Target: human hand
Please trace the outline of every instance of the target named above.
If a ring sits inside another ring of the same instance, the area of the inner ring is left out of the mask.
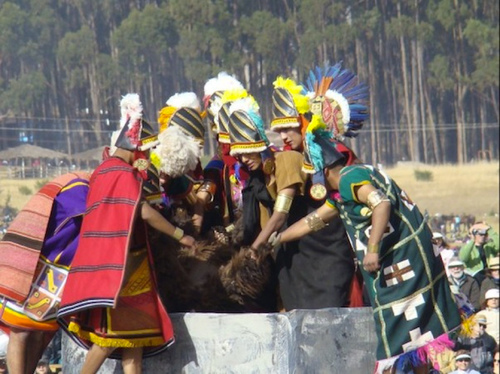
[[[365,271],[370,272],[374,272],[380,269],[379,258],[379,257],[378,253],[366,253],[366,254],[363,260],[363,267]]]
[[[194,238],[193,237],[188,235],[184,235],[179,241],[179,243],[187,247],[188,247],[192,248],[196,246],[196,242]]]
[[[268,239],[268,244],[270,244],[273,248],[274,249],[281,244],[281,234],[275,231],[275,232],[272,233]]]
[[[226,245],[229,244],[230,240],[228,233],[225,228],[221,227],[218,227],[213,229],[214,237],[215,239],[218,243]]]

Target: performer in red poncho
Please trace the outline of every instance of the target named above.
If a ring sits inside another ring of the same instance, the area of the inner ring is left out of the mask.
[[[86,211],[82,225],[80,240],[68,278],[59,313],[60,322],[78,344],[90,350],[80,373],[95,373],[107,357],[122,358],[122,365],[126,373],[141,372],[142,357],[161,352],[174,341],[172,325],[166,311],[159,298],[153,271],[153,263],[147,240],[148,226],[175,238],[183,245],[194,246],[194,239],[165,220],[162,215],[145,202],[142,186],[147,174],[149,150],[159,142],[150,125],[142,119],[142,107],[137,94],[127,94],[121,101],[122,113],[121,126],[113,154],[98,166],[91,177]]]

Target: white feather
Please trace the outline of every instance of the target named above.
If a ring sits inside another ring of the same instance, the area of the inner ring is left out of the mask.
[[[214,93],[218,91],[225,91],[230,90],[243,89],[243,85],[233,76],[230,75],[226,72],[221,72],[215,77],[210,79],[205,83],[204,88],[204,93],[205,97],[210,96]]]
[[[166,104],[175,108],[181,108],[186,107],[194,109],[200,112],[201,108],[200,102],[197,96],[194,92],[184,92],[180,93],[176,93],[167,100]]]
[[[131,123],[138,119],[142,118],[142,114],[143,108],[138,93],[129,93],[122,97],[120,103],[121,111],[120,128],[122,128],[130,117],[132,119]]]
[[[171,177],[177,177],[185,174],[190,171],[195,169],[199,161],[201,154],[201,150],[198,142],[191,137],[184,133],[181,129],[176,126],[170,126],[164,131],[160,133],[158,138],[160,143],[154,151],[159,157],[161,161],[160,170]]]
[[[350,113],[349,104],[347,100],[342,94],[335,90],[328,90],[325,94],[326,97],[331,100],[335,100],[339,105],[341,109],[342,115],[342,119],[344,124],[348,124],[350,121]]]
[[[252,112],[258,113],[259,109],[258,103],[257,103],[253,97],[249,96],[242,99],[235,100],[231,105],[229,111],[230,114],[238,110],[241,110],[247,112],[254,111]]]

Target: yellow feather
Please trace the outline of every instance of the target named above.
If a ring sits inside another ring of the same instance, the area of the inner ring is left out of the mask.
[[[275,88],[283,88],[289,91],[292,95],[295,106],[298,112],[301,114],[305,113],[309,111],[309,106],[308,99],[305,95],[301,94],[303,87],[299,85],[293,80],[289,78],[283,78],[282,76],[278,76],[276,80],[272,83]]]
[[[223,103],[230,102],[240,99],[246,98],[248,96],[248,92],[244,89],[235,89],[231,90],[228,90],[224,92],[221,98],[221,102]]]
[[[321,117],[318,115],[313,115],[311,120],[308,126],[306,131],[312,133],[313,133],[320,129],[326,129],[326,125],[323,121]]]
[[[150,154],[150,160],[153,165],[158,169],[160,169],[161,163],[160,157],[157,154],[153,152],[151,153]]]
[[[177,108],[170,106],[165,106],[165,107],[161,109],[159,113],[158,122],[160,126],[159,128],[159,132],[161,132],[165,130],[168,126],[171,116],[176,112]]]
[[[472,330],[477,321],[474,320],[475,316],[476,315],[473,315],[468,318],[462,317],[462,322],[460,331],[459,335],[466,337],[471,337],[472,335]]]

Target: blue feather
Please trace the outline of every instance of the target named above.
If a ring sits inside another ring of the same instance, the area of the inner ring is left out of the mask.
[[[248,113],[257,129],[261,137],[266,143],[266,145],[269,145],[269,141],[265,133],[262,117],[259,114],[252,110],[251,109]]]

